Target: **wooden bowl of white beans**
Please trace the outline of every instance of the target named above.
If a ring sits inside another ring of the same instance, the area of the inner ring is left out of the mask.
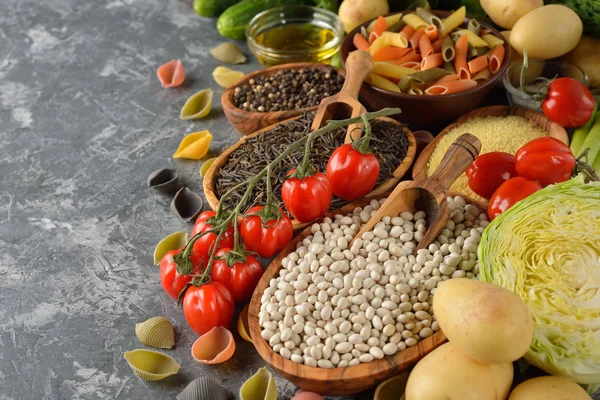
[[[340,251],[361,228],[356,224],[365,222],[388,194],[384,194],[371,198],[358,200],[332,213],[303,231],[275,258],[266,270],[256,288],[249,306],[249,328],[254,345],[261,356],[276,372],[303,389],[327,395],[346,395],[361,392],[386,379],[410,368],[431,351],[446,341],[434,318],[424,310],[430,308],[431,295],[424,287],[432,287],[422,276],[414,275],[422,281],[417,285],[411,280],[404,282],[394,275],[393,259],[416,259],[422,255],[396,256],[417,245],[399,244],[399,239],[390,238],[368,237],[386,250],[376,251],[379,266],[370,271],[363,265],[365,273],[341,270],[334,265],[340,258],[336,251],[351,257],[347,252],[366,253],[355,249]],[[461,208],[455,220],[468,221],[476,229],[488,223],[483,210],[461,200],[463,205],[453,204],[454,209]],[[425,229],[424,212],[416,212],[396,217],[394,222],[417,232]],[[469,277],[474,271],[468,257],[445,272]],[[448,249],[476,241],[474,232],[473,237],[464,235],[447,245],[448,254],[445,259],[450,265],[454,255]],[[340,231],[333,240],[341,246],[326,254],[327,242]],[[319,254],[318,264],[312,261],[307,270],[311,251]],[[409,327],[419,333],[416,339],[404,329]],[[434,283],[447,279],[438,274],[439,281],[432,277],[428,279]],[[343,292],[349,285],[358,287],[364,285],[360,292],[351,288]],[[401,314],[412,314],[413,320],[404,320]],[[309,273],[315,279],[310,285],[305,277]],[[296,261],[300,263],[297,270],[288,268]],[[389,218],[386,228],[391,232],[390,226],[396,227]],[[353,274],[352,282],[344,282],[349,274]],[[463,223],[457,223],[454,231],[462,233],[459,228]],[[404,287],[417,295],[409,297]],[[329,238],[320,243],[316,236]],[[404,311],[411,299],[410,312]],[[425,263],[423,269],[435,269]],[[307,315],[312,311],[317,320]],[[324,277],[314,276],[325,271]],[[360,266],[359,255],[356,264]]]

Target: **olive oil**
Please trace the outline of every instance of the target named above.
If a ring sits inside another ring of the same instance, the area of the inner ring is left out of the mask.
[[[333,31],[327,28],[310,23],[305,23],[301,24],[283,24],[268,28],[263,31],[256,36],[256,42],[260,45],[270,49],[270,58],[278,53],[286,57],[286,62],[317,62],[328,63],[331,58],[338,50],[336,47],[327,48],[326,45],[335,39],[335,35]],[[259,61],[266,65],[267,60],[259,56]]]

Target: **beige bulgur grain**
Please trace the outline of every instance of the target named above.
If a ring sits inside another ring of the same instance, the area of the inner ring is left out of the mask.
[[[428,162],[426,172],[427,176],[432,175],[453,141],[464,133],[470,133],[479,138],[482,144],[481,154],[496,151],[502,151],[513,154],[522,146],[533,139],[542,136],[548,136],[547,132],[534,122],[519,116],[508,116],[504,117],[491,116],[480,118],[474,118],[460,125],[448,132],[439,142],[435,148]],[[467,183],[467,176],[463,173],[452,186],[450,190],[457,193],[462,194],[479,201],[485,200],[471,191]]]

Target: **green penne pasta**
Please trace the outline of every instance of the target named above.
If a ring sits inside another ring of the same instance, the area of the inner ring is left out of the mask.
[[[481,26],[479,22],[475,19],[471,19],[468,24],[467,27],[468,30],[476,34],[478,36],[481,29]]]
[[[417,6],[416,10],[416,14],[424,20],[430,24],[434,25],[440,32],[444,30],[444,25],[442,20],[438,17],[433,14],[429,11],[423,8]]]
[[[398,86],[401,92],[406,93],[412,88],[413,84],[421,84],[425,82],[413,76],[415,75],[408,75],[404,77],[398,82]]]
[[[413,79],[417,79],[423,82],[427,82],[436,81],[444,76],[452,74],[450,72],[441,68],[433,68],[428,70],[416,72],[415,74],[410,75]]]
[[[477,48],[474,47],[469,44],[468,48],[467,57],[469,60],[478,56],[478,53]]]
[[[422,95],[424,94],[423,90],[422,90],[418,88],[411,88],[410,90],[409,88],[408,94],[417,95]]]
[[[401,31],[407,24],[406,22],[401,19],[399,19],[399,20],[388,28],[387,27],[387,31],[396,33]]]
[[[452,74],[455,74],[456,72],[456,71],[452,62],[450,62],[446,61],[445,63],[444,61],[443,69],[447,70],[448,71]]]
[[[362,36],[368,41],[369,39],[369,34],[365,26],[361,26],[361,27],[360,31]]]
[[[406,10],[410,10],[418,8],[422,8],[426,10],[430,10],[431,8],[430,4],[429,4],[428,0],[416,0],[405,8]]]
[[[460,37],[462,35],[457,32],[452,32],[450,35],[450,36],[453,41],[454,42],[458,41],[458,40]]]
[[[455,45],[453,41],[450,37],[447,36],[444,40],[442,46],[442,54],[444,61],[449,62],[453,60],[455,56]]]
[[[477,57],[484,55],[489,52],[489,49],[484,47],[478,47],[476,48],[477,52]]]

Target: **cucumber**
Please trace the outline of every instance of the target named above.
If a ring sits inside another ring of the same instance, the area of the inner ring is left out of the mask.
[[[220,16],[217,21],[217,30],[223,36],[235,39],[244,39],[246,26],[254,16],[261,12],[271,8],[287,5],[312,5],[315,3],[310,0],[242,0],[242,1],[227,8]]]
[[[239,2],[241,0],[194,0],[193,7],[197,14],[204,17],[216,17],[218,16],[229,7]]]

